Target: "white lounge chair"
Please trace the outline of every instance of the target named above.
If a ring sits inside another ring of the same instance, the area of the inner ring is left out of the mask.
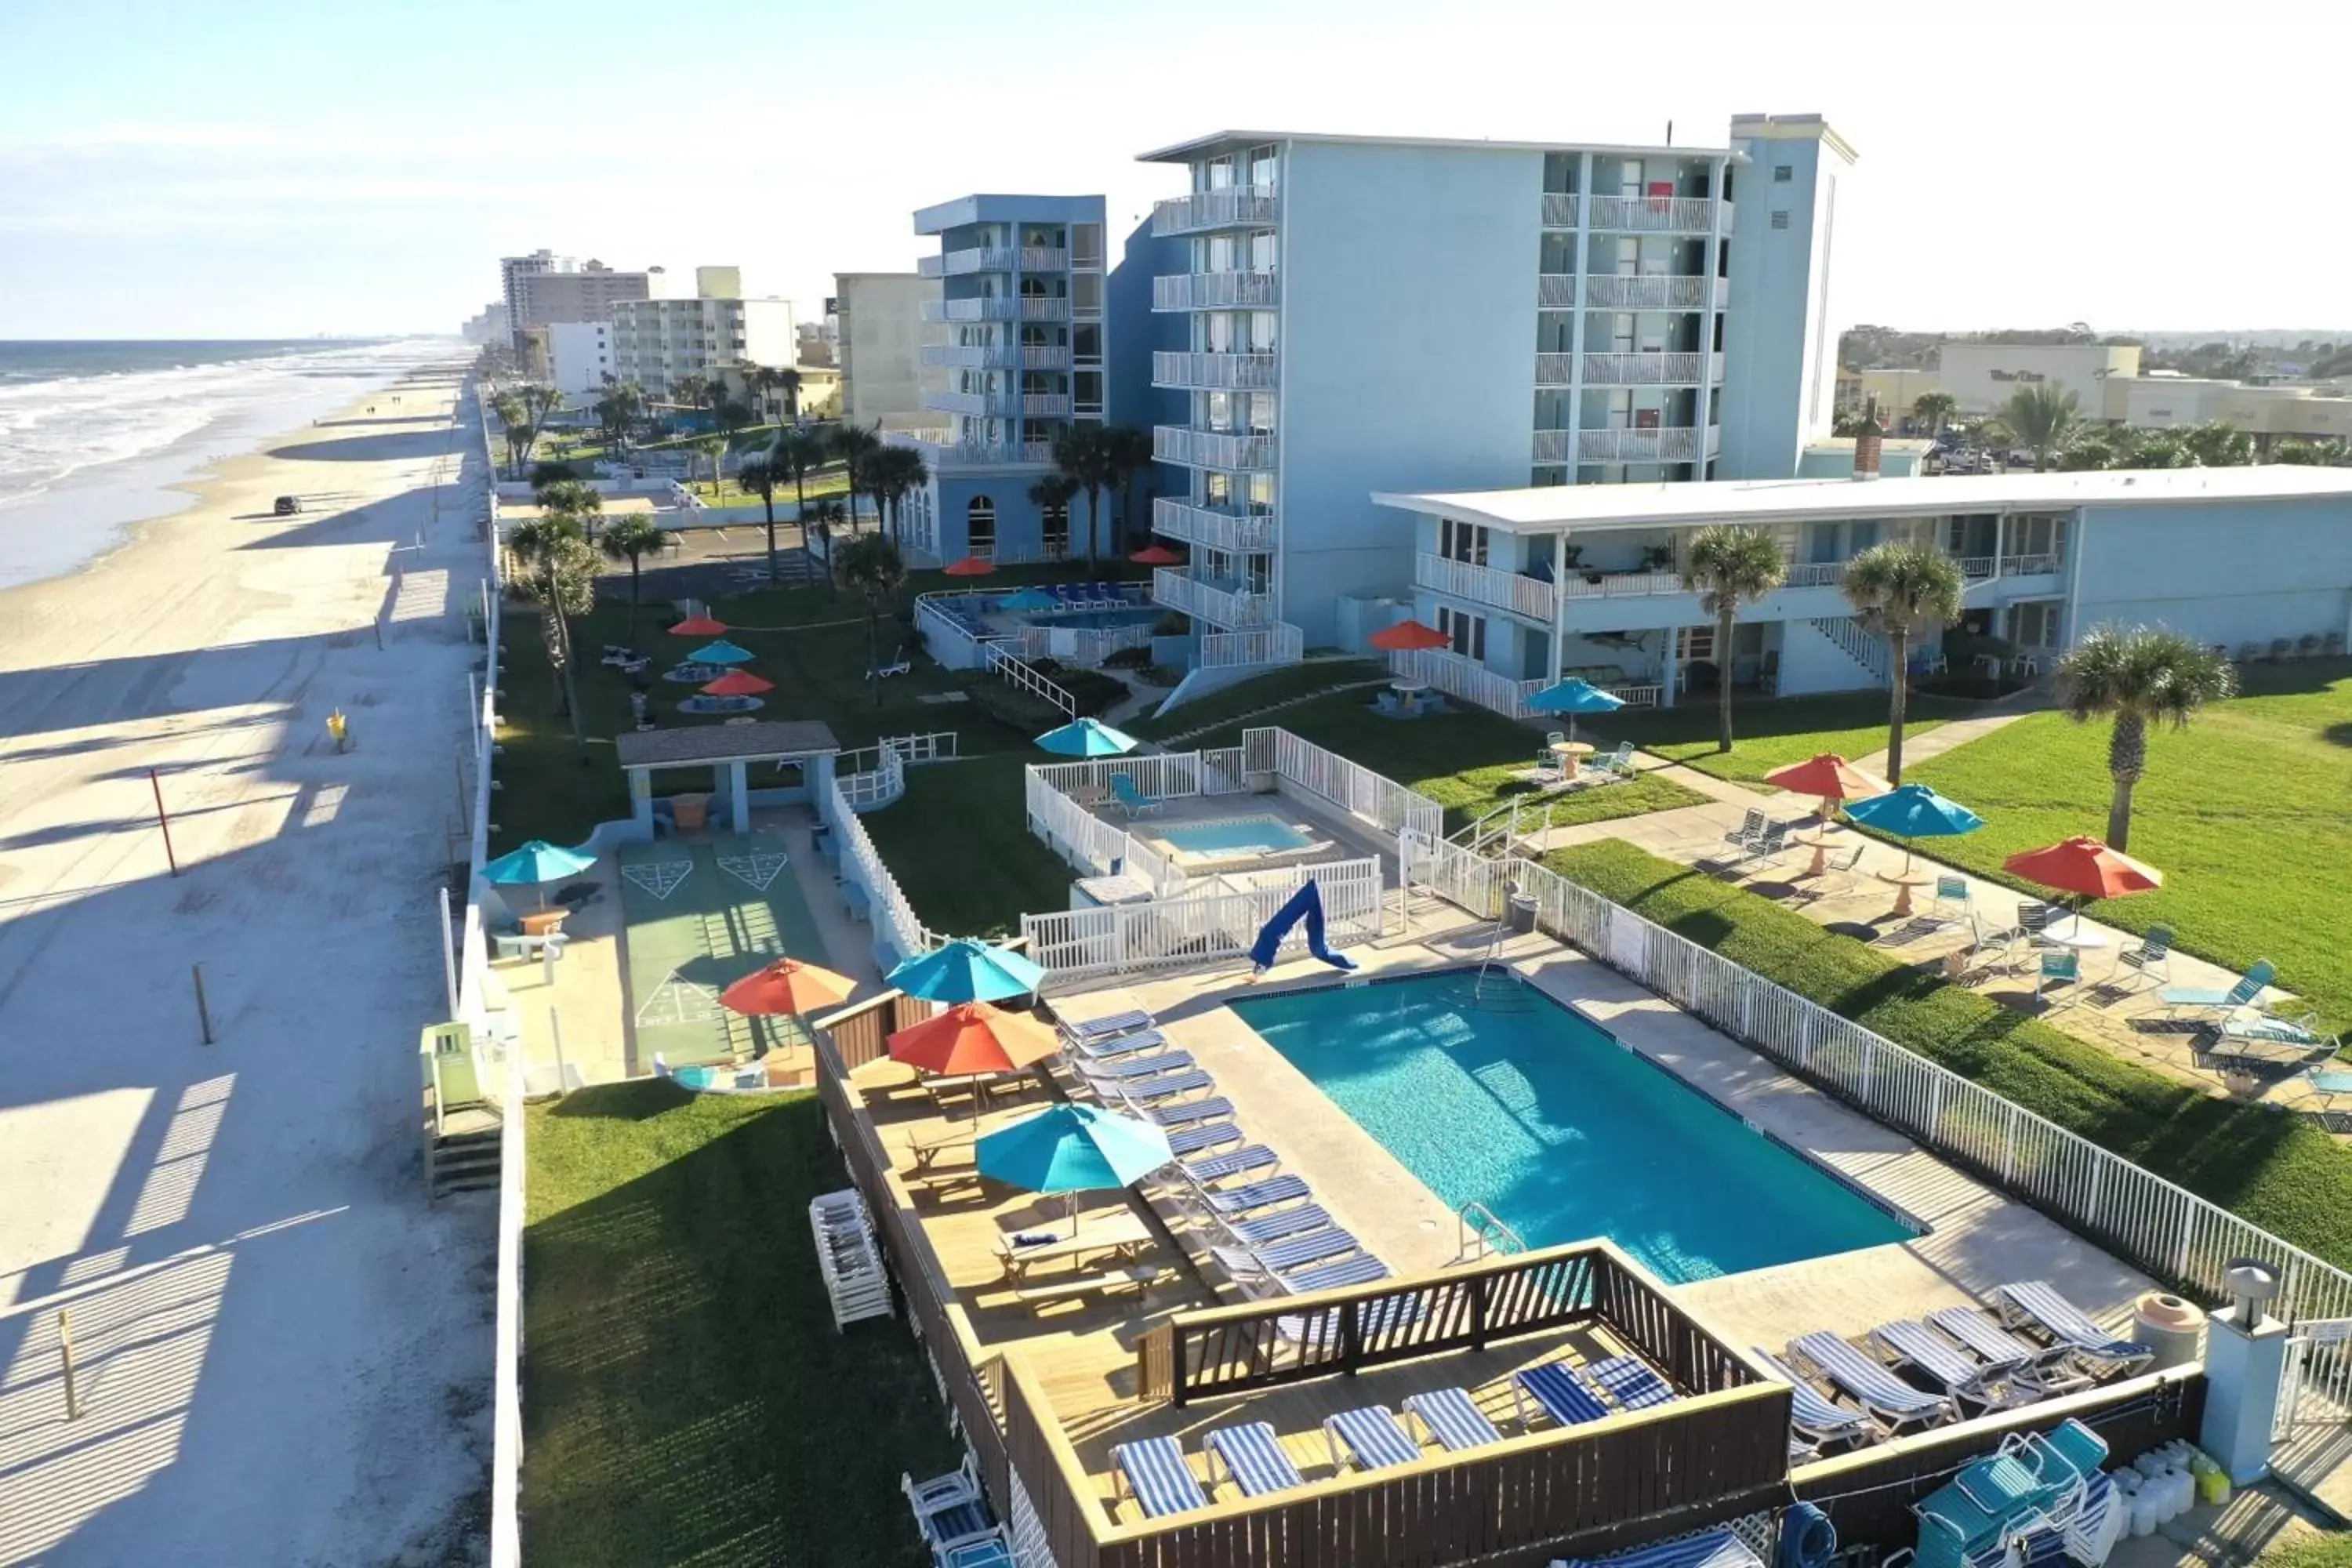
[[[2067,1345],[2076,1358],[2096,1367],[2126,1373],[2136,1371],[2153,1359],[2153,1347],[2120,1339],[2107,1332],[2046,1281],[2022,1281],[1999,1286],[1993,1293],[1996,1308],[2005,1323],[2034,1325],[2056,1342]]]
[[[1790,1341],[1788,1347],[1791,1358],[1810,1366],[1865,1408],[1890,1436],[1908,1426],[1932,1427],[1958,1418],[1958,1412],[1953,1401],[1946,1395],[1927,1394],[1900,1380],[1885,1366],[1833,1333],[1816,1331]]]
[[[1171,1436],[1156,1436],[1118,1445],[1111,1449],[1112,1465],[1122,1491],[1131,1494],[1146,1516],[1155,1518],[1208,1507],[1211,1500],[1192,1471],[1179,1438]]]

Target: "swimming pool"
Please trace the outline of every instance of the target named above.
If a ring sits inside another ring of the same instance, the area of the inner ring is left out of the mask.
[[[1138,606],[1100,608],[1072,612],[1045,613],[1024,616],[1029,624],[1047,628],[1061,627],[1105,628],[1152,623],[1165,613],[1156,605],[1146,605]]]
[[[1533,1248],[1606,1235],[1670,1282],[1681,1283],[1908,1239],[1920,1231],[1794,1152],[1754,1130],[1676,1078],[1619,1045],[1604,1029],[1506,974],[1461,972],[1263,996],[1232,1004],[1233,1010],[1451,1207],[1479,1201]]]
[[[1295,826],[1272,816],[1251,816],[1153,826],[1149,831],[1159,839],[1185,854],[1222,858],[1234,856],[1289,854],[1315,847],[1318,841]]]

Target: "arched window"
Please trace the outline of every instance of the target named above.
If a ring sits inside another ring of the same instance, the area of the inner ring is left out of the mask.
[[[976,496],[967,505],[967,553],[983,559],[992,558],[996,537],[996,510],[992,499],[986,496]]]

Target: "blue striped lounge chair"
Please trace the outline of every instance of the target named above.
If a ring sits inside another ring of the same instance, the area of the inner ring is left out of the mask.
[[[1208,1459],[1213,1484],[1220,1472],[1247,1499],[1305,1485],[1304,1479],[1281,1445],[1273,1426],[1262,1421],[1213,1429],[1203,1435],[1202,1447]]]
[[[1169,1105],[1148,1105],[1142,1102],[1147,1098],[1167,1098],[1160,1095],[1146,1096],[1134,1086],[1121,1088],[1119,1098],[1127,1102],[1127,1107],[1166,1131],[1205,1122],[1230,1121],[1234,1113],[1230,1100],[1216,1097]]]
[[[2030,1401],[2032,1394],[2007,1388],[2006,1368],[1998,1368],[1976,1360],[1916,1320],[1895,1320],[1870,1331],[1870,1341],[1899,1366],[1908,1366],[1958,1399],[1990,1411]]]
[[[1288,1238],[1312,1234],[1335,1227],[1328,1213],[1319,1205],[1306,1203],[1277,1209],[1255,1218],[1242,1218],[1225,1222],[1225,1227],[1244,1247],[1255,1248]]]
[[[1147,1517],[1156,1518],[1207,1507],[1211,1501],[1192,1471],[1179,1438],[1160,1436],[1118,1445],[1111,1449],[1112,1467],[1125,1491],[1131,1494]]]
[[[1120,1035],[1108,1036],[1092,1042],[1072,1042],[1072,1047],[1079,1059],[1086,1062],[1107,1062],[1168,1047],[1169,1043],[1164,1033],[1156,1027],[1149,1027]]]
[[[1318,1266],[1293,1273],[1277,1274],[1276,1278],[1285,1289],[1298,1294],[1371,1284],[1391,1277],[1391,1270],[1380,1258],[1365,1253],[1336,1262]]]
[[[1502,1434],[1463,1389],[1454,1386],[1411,1395],[1402,1402],[1408,1424],[1417,1421],[1428,1438],[1450,1452],[1461,1452],[1501,1442]]]
[[[2063,1344],[2039,1347],[2015,1336],[1979,1309],[1947,1308],[1929,1314],[1927,1323],[1985,1363],[1990,1370],[2010,1380],[2014,1385],[2045,1394],[2076,1391],[2087,1385],[2087,1380],[2071,1369],[2072,1349]]]
[[[1148,1030],[1154,1026],[1156,1020],[1150,1012],[1135,1009],[1081,1021],[1061,1020],[1059,1026],[1062,1034],[1074,1044],[1083,1048]]]
[[[1244,1135],[1237,1124],[1227,1121],[1198,1124],[1171,1131],[1167,1135],[1171,1152],[1180,1159],[1210,1152],[1241,1142]]]
[[[1366,1470],[1376,1470],[1411,1463],[1422,1458],[1422,1449],[1386,1405],[1374,1405],[1339,1413],[1325,1419],[1322,1425],[1334,1470],[1344,1472],[1350,1462]]]
[[[1947,1395],[1927,1394],[1896,1377],[1888,1368],[1834,1334],[1818,1331],[1791,1340],[1788,1347],[1793,1360],[1812,1366],[1818,1373],[1864,1406],[1890,1436],[1910,1426],[1931,1427],[1958,1418],[1957,1405]]]
[[[1090,1079],[1114,1082],[1149,1079],[1193,1068],[1194,1059],[1190,1053],[1180,1049],[1171,1049],[1146,1055],[1131,1055],[1114,1060],[1087,1061],[1079,1064],[1079,1070]]]
[[[1238,1177],[1249,1177],[1276,1170],[1280,1163],[1277,1153],[1265,1145],[1251,1144],[1240,1149],[1181,1160],[1180,1168],[1187,1180],[1205,1190],[1221,1182]],[[1171,1144],[1178,1132],[1171,1131]],[[1215,1125],[1231,1126],[1230,1121]]]
[[[1671,1385],[1653,1369],[1633,1355],[1620,1355],[1591,1363],[1583,1370],[1590,1382],[1599,1385],[1619,1408],[1630,1411],[1649,1408],[1671,1403],[1676,1396]]]
[[[1552,1568],[1764,1568],[1757,1555],[1731,1530],[1717,1530],[1650,1545],[1605,1558],[1556,1560]]]
[[[1567,1426],[1601,1419],[1611,1414],[1605,1401],[1574,1364],[1565,1361],[1544,1363],[1515,1374],[1512,1385],[1516,1415],[1523,1430],[1530,1426],[1529,1400],[1557,1425]]]
[[[2023,1281],[1999,1286],[1993,1293],[1995,1305],[2004,1322],[2012,1326],[2030,1324],[2069,1349],[2074,1358],[2093,1369],[2127,1373],[2137,1371],[2154,1358],[2153,1347],[2117,1338],[2105,1331],[2046,1281]]]
[[[2223,991],[2207,987],[2164,985],[2158,994],[2168,1015],[2176,1016],[2183,1012],[2220,1013],[2224,1016],[2253,1005],[2275,976],[2275,968],[2270,960],[2261,959],[2249,968],[2233,985]]]
[[[1752,1352],[1774,1377],[1792,1389],[1790,1422],[1792,1454],[1811,1452],[1832,1443],[1862,1444],[1874,1436],[1876,1429],[1867,1415],[1837,1405],[1777,1356],[1759,1346]]]
[[[964,1541],[940,1550],[936,1555],[937,1568],[1017,1568],[1003,1526],[998,1526],[983,1536]]]
[[[929,1534],[928,1520],[968,1505],[981,1504],[982,1492],[975,1460],[969,1453],[960,1469],[918,1483],[909,1473],[902,1473],[901,1489],[919,1526]]]
[[[1247,1183],[1238,1187],[1221,1189],[1206,1187],[1196,1189],[1195,1197],[1217,1219],[1230,1222],[1311,1197],[1309,1184],[1298,1174],[1286,1173]]]
[[[1247,1250],[1269,1272],[1278,1277],[1351,1256],[1363,1250],[1356,1237],[1343,1228],[1328,1226],[1321,1230],[1294,1235]]]
[[[1215,1089],[1213,1078],[1205,1070],[1194,1068],[1109,1081],[1086,1073],[1089,1084],[1107,1098],[1113,1090],[1131,1105],[1150,1108]],[[1221,1115],[1187,1117],[1173,1122],[1161,1122],[1162,1126],[1186,1125],[1202,1121],[1227,1119],[1231,1114],[1228,1104]]]

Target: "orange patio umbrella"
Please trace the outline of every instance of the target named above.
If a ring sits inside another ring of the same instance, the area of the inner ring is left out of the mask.
[[[710,637],[721,635],[730,629],[724,623],[706,615],[695,615],[668,628],[671,635],[698,637]]]
[[[945,574],[959,577],[979,576],[993,574],[997,567],[991,562],[971,554],[943,568]]]
[[[935,1016],[888,1036],[887,1044],[890,1058],[929,1072],[945,1075],[982,1074],[1019,1070],[1055,1054],[1061,1047],[1055,1031],[1027,1015],[1009,1012],[983,1001],[953,1005]]]
[[[1838,803],[1851,799],[1862,799],[1890,793],[1894,786],[1886,781],[1861,770],[1836,753],[1822,753],[1797,763],[1788,765],[1766,774],[1764,781],[1793,793],[1819,796],[1822,801],[1820,815],[1824,824],[1835,815]]]
[[[773,689],[773,683],[747,671],[731,670],[701,686],[702,693],[717,696],[741,696],[757,695]]]
[[[1369,640],[1373,647],[1389,651],[1409,651],[1434,649],[1450,646],[1451,638],[1445,634],[1415,620],[1407,619],[1373,634]]]
[[[2036,883],[2088,900],[2120,897],[2156,889],[2162,885],[2162,872],[2088,836],[2078,836],[2053,845],[2016,854],[2003,861],[2004,868]],[[2075,910],[2075,925],[2079,926],[2080,906]]]
[[[856,983],[844,975],[787,956],[734,982],[720,994],[720,1003],[733,1012],[750,1016],[803,1015],[845,1002],[856,989]]]
[[[1131,563],[1157,566],[1172,566],[1181,563],[1183,557],[1161,544],[1154,542],[1132,553],[1129,558]]]

